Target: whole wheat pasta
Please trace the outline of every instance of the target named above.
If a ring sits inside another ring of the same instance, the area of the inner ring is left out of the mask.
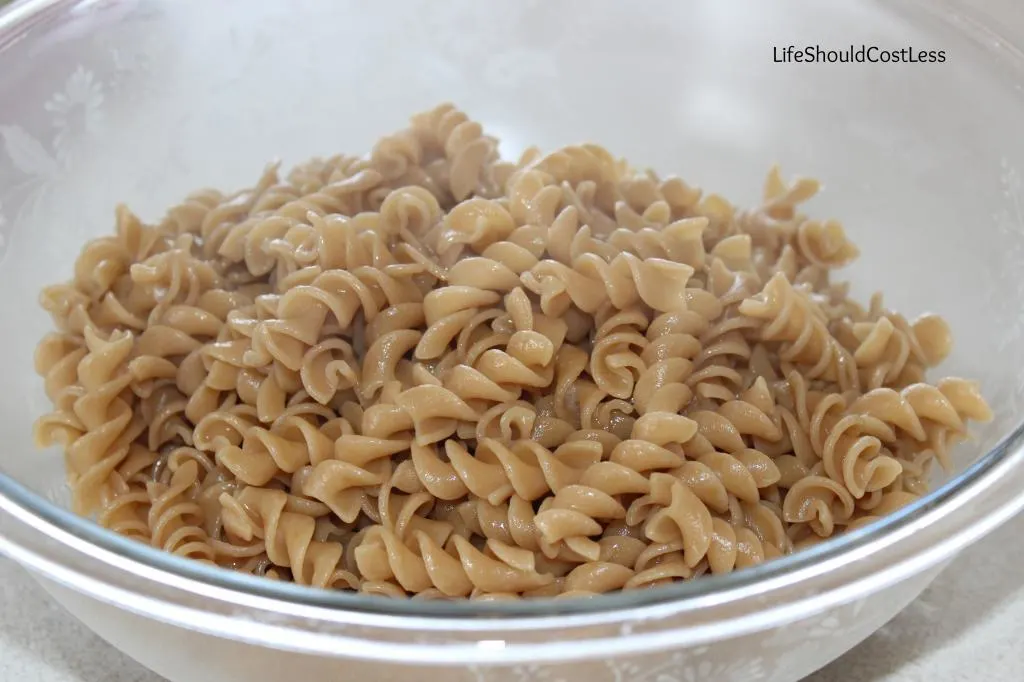
[[[952,331],[936,314],[910,320],[884,306],[878,294],[861,306],[829,274],[859,255],[839,222],[806,218],[800,205],[818,193],[817,181],[769,172],[761,205],[744,210],[675,178],[637,170],[595,144],[571,146],[546,154],[531,148],[514,162],[499,159],[496,139],[448,103],[413,117],[410,127],[379,141],[368,155],[315,159],[282,176],[271,164],[252,188],[229,194],[210,189],[196,192],[152,226],[118,206],[115,234],[85,244],[68,282],[46,288],[40,297],[56,328],[39,343],[35,364],[54,408],[34,424],[38,445],[63,447],[75,509],[118,533],[179,555],[268,578],[392,597],[495,600],[590,596],[741,570],[870,523],[927,493],[933,462],[949,469],[949,449],[967,435],[967,423],[992,418],[977,383],[955,377],[926,384],[924,376],[952,350]]]

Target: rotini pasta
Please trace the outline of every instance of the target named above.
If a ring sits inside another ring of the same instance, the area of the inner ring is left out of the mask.
[[[196,191],[153,226],[118,206],[114,234],[85,244],[68,282],[44,289],[40,297],[56,328],[39,343],[34,364],[54,409],[34,424],[37,443],[63,447],[75,509],[118,533],[175,554],[272,579],[391,597],[494,600],[582,597],[741,570],[864,525],[926,494],[934,461],[948,469],[951,447],[992,414],[975,383],[959,378],[925,379],[952,350],[952,332],[936,314],[910,320],[884,307],[878,294],[862,307],[829,275],[859,255],[841,224],[805,217],[800,207],[820,189],[813,179],[786,180],[772,168],[760,206],[746,211],[675,178],[637,170],[592,143],[501,161],[495,140],[457,108],[447,103],[413,118],[410,127],[380,140],[367,155],[315,159],[283,175],[269,165],[252,188],[234,193]]]

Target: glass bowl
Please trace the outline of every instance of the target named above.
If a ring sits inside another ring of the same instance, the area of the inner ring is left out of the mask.
[[[119,0],[20,0],[0,17],[0,317],[7,329],[0,338],[0,440],[0,550],[30,568],[61,603],[107,640],[172,681],[299,679],[505,681],[797,680],[855,645],[912,600],[954,555],[1024,507],[1024,138],[1017,132],[1024,113],[1024,12],[1010,0],[743,3],[714,0],[579,3],[388,2]],[[40,286],[66,278],[84,240],[112,230],[114,204],[124,200],[149,220],[197,187],[246,187],[272,157],[291,162],[342,151],[359,153],[417,111],[451,99],[502,139],[505,154],[591,139],[632,160],[751,204],[771,163],[827,183],[812,211],[842,219],[864,255],[848,274],[859,297],[881,289],[897,310],[940,313],[950,321],[958,343],[943,372],[979,379],[996,415],[957,451],[954,476],[929,496],[876,524],[758,568],[659,589],[584,600],[497,604],[392,601],[295,587],[207,568],[124,540],[67,512],[61,455],[32,448],[30,423],[48,407],[32,362],[34,346],[50,323],[35,300]],[[786,46],[945,50],[944,63],[788,63],[776,61]]]

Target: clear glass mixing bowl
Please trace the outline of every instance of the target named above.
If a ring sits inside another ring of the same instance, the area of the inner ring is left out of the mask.
[[[20,0],[0,17],[0,322],[0,371],[5,383],[0,395],[0,550],[32,569],[59,600],[108,640],[172,680],[424,679],[423,665],[449,680],[573,680],[608,681],[796,679],[853,646],[914,598],[954,554],[1024,506],[1024,138],[1018,131],[1024,116],[1024,13],[1010,0],[739,3],[716,0],[624,2],[323,2],[312,0]],[[49,324],[35,300],[40,286],[65,278],[84,240],[111,231],[114,204],[124,200],[148,219],[198,186],[241,187],[253,181],[266,161],[367,150],[377,137],[403,125],[409,114],[451,99],[503,139],[506,153],[591,139],[626,157],[732,197],[753,201],[770,163],[826,181],[813,212],[843,219],[864,255],[849,274],[859,296],[883,289],[891,306],[914,313],[932,310],[948,318],[958,341],[944,372],[980,379],[997,417],[957,452],[956,475],[930,496],[873,526],[755,569],[656,590],[575,601],[480,605],[399,602],[305,589],[214,570],[130,543],[66,512],[61,456],[33,450],[29,426],[48,406],[31,364],[34,346]],[[942,64],[777,64],[774,49],[789,44],[946,50]]]

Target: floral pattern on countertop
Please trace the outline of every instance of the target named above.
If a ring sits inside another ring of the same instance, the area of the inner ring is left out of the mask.
[[[49,127],[48,134],[33,133],[20,125],[0,120],[0,147],[17,173],[16,181],[5,189],[5,196],[0,198],[0,258],[2,258],[8,239],[8,231],[16,225],[31,221],[39,207],[49,194],[52,186],[74,167],[76,155],[103,134],[105,119],[105,86],[92,70],[79,64],[68,75],[62,88],[51,95],[41,106]],[[9,219],[4,212],[5,204],[10,207]]]

